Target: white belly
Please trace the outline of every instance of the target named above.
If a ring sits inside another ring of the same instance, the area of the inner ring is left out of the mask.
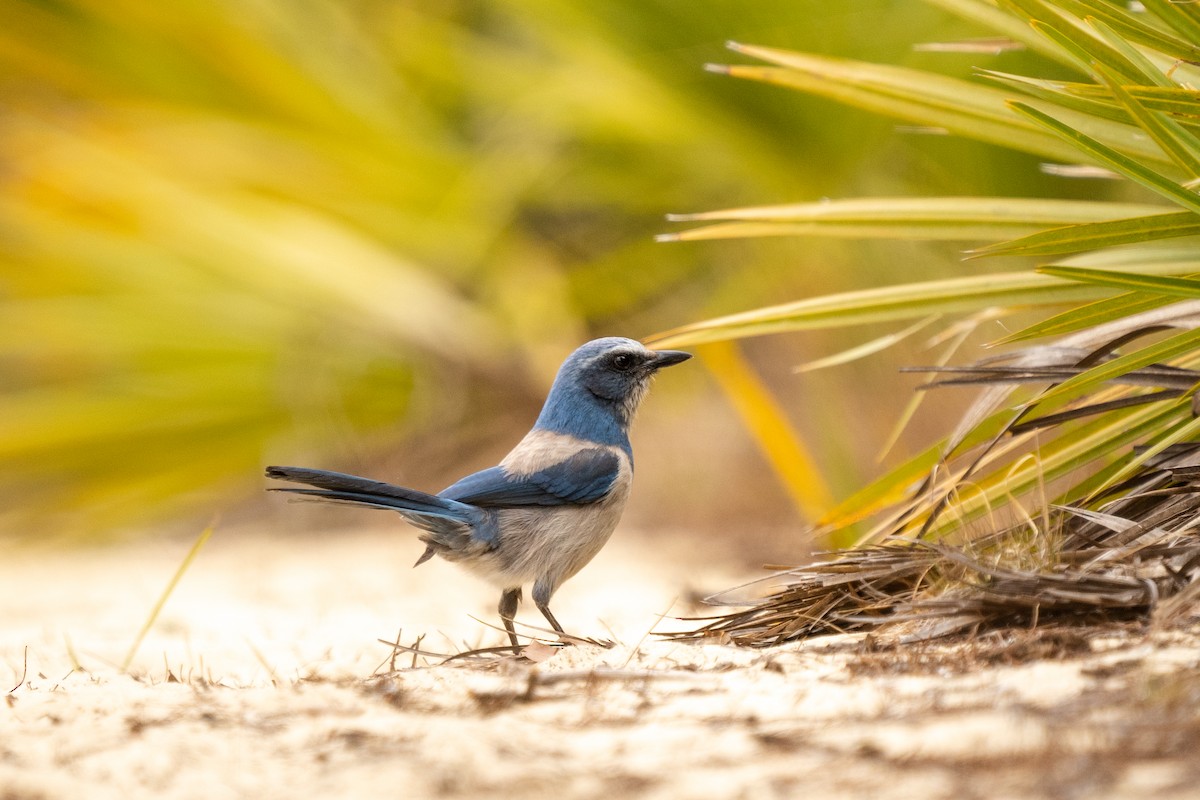
[[[627,502],[632,476],[625,464],[607,497],[595,503],[552,507],[535,506],[497,511],[500,533],[496,548],[485,555],[462,559],[459,564],[501,589],[515,588],[534,582],[541,582],[556,588],[579,571],[600,551],[615,529]]]

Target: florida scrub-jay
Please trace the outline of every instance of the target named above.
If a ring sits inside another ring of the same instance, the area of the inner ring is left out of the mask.
[[[655,372],[690,358],[688,352],[650,350],[634,340],[612,337],[593,340],[576,349],[562,364],[534,427],[497,466],[469,475],[435,495],[346,474],[306,468],[270,466],[266,476],[307,486],[274,489],[321,499],[396,511],[417,528],[426,547],[416,566],[436,555],[461,565],[501,588],[499,613],[515,652],[519,647],[513,621],[525,584],[532,583],[532,600],[556,632],[565,633],[548,606],[556,590],[595,556],[612,534],[625,505],[633,476],[633,457],[627,430]]]

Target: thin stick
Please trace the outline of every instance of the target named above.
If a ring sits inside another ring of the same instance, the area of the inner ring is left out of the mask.
[[[638,652],[641,646],[651,634],[661,621],[666,618],[678,601],[677,596],[671,600],[667,609],[657,616],[656,620],[646,631],[631,650],[620,668],[622,670],[626,668]]]
[[[17,683],[7,694],[11,695],[24,684],[27,675],[28,659],[28,645],[26,645],[24,649],[23,665],[23,669],[21,677]]]
[[[278,677],[274,668],[267,660],[265,656],[255,644],[251,640],[247,639],[246,644],[252,652],[256,659],[267,672],[273,685],[278,686],[279,682]]]

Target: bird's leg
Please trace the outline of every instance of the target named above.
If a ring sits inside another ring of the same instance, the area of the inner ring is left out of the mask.
[[[521,597],[521,588],[517,588],[504,590],[501,596],[498,610],[503,624],[507,632],[515,654],[520,655],[520,645],[515,632],[514,620]]]
[[[548,604],[554,589],[539,582],[534,585],[532,595],[536,606],[550,624],[555,631],[561,635],[567,634],[564,629],[551,612]]]
[[[556,632],[565,636],[566,632],[553,615],[547,603],[536,603],[537,607],[548,621]]]

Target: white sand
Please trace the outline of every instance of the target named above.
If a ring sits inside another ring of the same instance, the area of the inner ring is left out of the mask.
[[[1200,743],[1200,653],[1195,632],[1117,633],[1070,657],[1000,666],[971,662],[972,644],[919,650],[920,658],[865,651],[860,636],[833,637],[767,650],[676,643],[646,636],[663,612],[696,588],[722,588],[746,577],[706,566],[696,543],[655,541],[653,547],[625,531],[555,601],[556,615],[579,634],[618,640],[612,649],[577,645],[536,664],[505,659],[412,669],[409,655],[388,675],[389,649],[375,640],[397,635],[441,652],[502,643],[504,637],[469,616],[493,622],[496,593],[443,563],[407,568],[421,548],[393,528],[284,541],[219,530],[172,596],[126,675],[118,665],[189,544],[149,542],[100,550],[9,553],[0,568],[0,652],[11,691],[0,728],[0,796],[7,798],[440,797],[608,798],[867,797],[1194,796],[1196,773],[1190,736]],[[538,613],[526,606],[520,619],[540,625]]]

